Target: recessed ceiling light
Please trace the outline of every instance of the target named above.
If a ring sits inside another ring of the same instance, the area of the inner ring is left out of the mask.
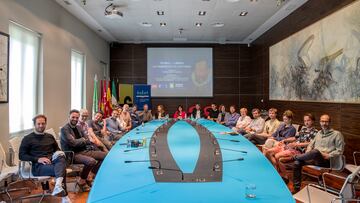
[[[140,23],[141,26],[146,27],[151,27],[152,25],[152,24],[147,22],[144,22]]]
[[[203,24],[198,22],[196,23],[195,24],[196,27],[201,27],[202,25]]]
[[[164,15],[164,11],[157,11],[157,15],[162,16],[160,15]]]
[[[166,26],[166,23],[165,22],[161,22],[160,25],[162,27]]]
[[[237,2],[241,0],[228,0],[226,1],[232,3]]]
[[[245,16],[249,13],[247,11],[244,11],[240,12],[239,16]]]
[[[220,22],[212,24],[213,27],[223,27],[224,25],[224,23],[218,23]]]
[[[206,11],[199,11],[198,14],[200,16],[205,16],[206,15]]]

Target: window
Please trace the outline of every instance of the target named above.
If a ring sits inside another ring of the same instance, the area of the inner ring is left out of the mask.
[[[10,38],[10,52],[9,85],[9,127],[10,133],[19,132],[33,128],[32,119],[38,112],[39,88],[38,78],[40,61],[40,51],[41,35],[15,23],[10,22],[9,30]]]
[[[80,109],[85,107],[85,99],[84,84],[85,84],[84,77],[84,72],[85,67],[84,63],[85,55],[76,51],[72,50],[71,55],[71,109],[76,109],[80,110]]]

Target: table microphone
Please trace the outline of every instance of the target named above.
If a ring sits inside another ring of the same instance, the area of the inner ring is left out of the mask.
[[[213,167],[213,171],[220,171],[220,167],[219,163],[229,162],[240,161],[244,160],[244,158],[240,157],[236,159],[224,160],[215,162],[215,163]]]
[[[232,151],[236,152],[247,153],[247,151],[239,150],[232,149],[224,148],[219,148],[222,150]]]
[[[147,147],[141,147],[137,148],[124,150],[124,152],[136,151],[137,150],[145,149]]]
[[[180,170],[176,169],[166,168],[159,167],[149,166],[148,169],[152,169],[153,171],[153,169],[162,170],[172,171],[176,171],[181,173],[181,180],[184,180],[184,173]]]
[[[125,163],[129,163],[144,162],[156,162],[158,164],[158,168],[161,168],[161,164],[160,161],[156,160],[127,160],[123,162]]]
[[[230,139],[216,138],[218,140],[224,140],[234,142],[241,142],[238,140]]]

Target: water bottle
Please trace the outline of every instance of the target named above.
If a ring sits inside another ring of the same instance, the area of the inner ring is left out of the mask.
[[[146,137],[143,137],[142,142],[143,147],[146,147]]]
[[[130,148],[131,146],[131,140],[129,139],[127,139],[127,148]]]

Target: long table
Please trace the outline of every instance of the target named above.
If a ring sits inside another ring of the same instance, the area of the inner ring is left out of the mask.
[[[208,120],[202,119],[195,121],[198,125],[206,130],[197,130],[197,126],[185,121],[177,121],[172,123],[166,131],[167,148],[156,148],[156,143],[160,143],[161,128],[166,128],[166,121],[154,120],[129,132],[115,144],[105,159],[98,173],[88,198],[88,202],[144,202],[148,203],[155,202],[173,203],[182,202],[190,203],[201,202],[207,203],[218,202],[236,203],[243,202],[261,203],[266,202],[289,203],[295,202],[287,187],[271,164],[254,145],[241,135],[235,136],[221,134],[221,132],[229,131],[229,128]],[[203,144],[205,135],[215,139],[214,146],[221,151],[203,154],[210,151],[203,150],[202,147],[211,146]],[[129,148],[126,145],[128,139],[137,139],[142,140],[147,138],[147,147]],[[257,198],[251,199],[245,197],[245,186],[250,184],[256,186],[255,193]],[[207,162],[211,162],[209,170],[205,170],[207,174],[195,173],[201,164],[206,169]],[[160,156],[167,153],[160,150],[169,150],[171,155],[168,159],[163,157],[160,164]],[[209,178],[207,177],[221,174],[221,178]],[[166,174],[174,179],[164,180]]]

